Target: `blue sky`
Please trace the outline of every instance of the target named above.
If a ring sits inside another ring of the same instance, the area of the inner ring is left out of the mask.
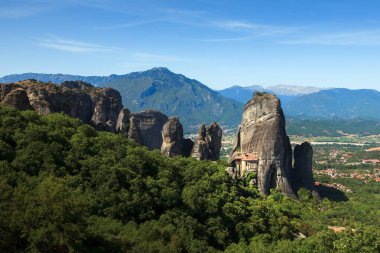
[[[330,87],[367,88],[380,89],[380,1],[372,0],[229,0],[132,0],[0,0],[0,7],[0,76],[15,73],[33,72],[96,75],[122,74],[162,66],[200,81],[213,88],[222,88],[234,85],[265,85],[285,84]]]

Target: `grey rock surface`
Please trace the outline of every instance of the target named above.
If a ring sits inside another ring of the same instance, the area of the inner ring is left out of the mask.
[[[125,133],[127,134],[129,129],[130,123],[130,112],[127,108],[123,108],[119,113],[116,125],[116,131],[121,133]]]
[[[152,110],[146,110],[141,112],[135,113],[131,113],[130,118],[130,127],[128,133],[128,137],[137,143],[146,146],[149,150],[157,149],[161,149],[163,141],[161,132],[165,123],[168,119],[167,116],[158,111]]]
[[[198,160],[205,160],[207,159],[215,161],[219,159],[220,154],[222,134],[222,130],[216,122],[215,122],[210,125],[207,129],[204,123],[199,128],[196,140],[195,140],[193,148],[190,155]]]
[[[295,146],[294,153],[294,186],[296,190],[302,187],[307,189],[312,192],[313,195],[318,197],[319,195],[315,187],[315,182],[313,176],[312,169],[312,165],[313,151],[312,146],[307,141],[303,143]]]
[[[235,142],[235,146],[230,155],[229,163],[233,165],[235,158],[240,155],[246,153],[254,154],[258,158],[257,175],[257,182],[259,191],[265,194],[269,194],[271,188],[278,188],[284,193],[290,196],[296,196],[291,185],[292,173],[292,151],[290,142],[285,129],[285,120],[279,99],[275,95],[264,93],[256,92],[251,100],[245,105],[241,124]],[[244,174],[246,172],[241,172],[240,175]]]
[[[219,160],[222,141],[222,130],[216,122],[213,122],[208,128],[206,132],[206,141],[208,149],[209,155],[209,159],[213,161]]]
[[[109,88],[96,88],[89,84],[81,81],[76,81],[64,82],[60,85],[49,83],[40,82],[35,80],[27,80],[8,84],[0,84],[1,98],[1,103],[14,106],[21,110],[33,109],[38,113],[44,115],[56,112],[63,112],[73,117],[81,119],[84,122],[93,125],[97,130],[115,131],[119,113],[123,108],[120,94],[116,90]]]
[[[183,131],[183,127],[178,118],[179,117],[172,117],[168,119],[168,120],[164,125],[162,131],[162,136],[163,142],[161,148],[161,154],[168,157],[181,156],[185,155],[184,154],[184,144]]]

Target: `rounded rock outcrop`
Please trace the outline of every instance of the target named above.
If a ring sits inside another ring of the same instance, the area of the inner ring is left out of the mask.
[[[123,107],[121,97],[118,91],[110,88],[94,88],[91,84],[80,81],[68,81],[58,85],[48,82],[40,82],[32,79],[8,84],[0,84],[0,90],[2,94],[0,98],[0,103],[13,106],[21,110],[27,110],[31,109],[42,115],[58,112],[62,112],[71,116],[79,119],[86,123],[93,125],[97,130],[116,131],[116,124],[119,114]]]
[[[164,125],[162,131],[162,135],[163,143],[161,147],[161,154],[168,157],[181,156],[185,155],[184,154],[184,150],[183,127],[178,118],[179,117],[171,117]]]

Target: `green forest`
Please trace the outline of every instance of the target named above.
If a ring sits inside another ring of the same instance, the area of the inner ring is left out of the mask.
[[[159,151],[150,151],[129,141],[126,137],[120,134],[100,132],[78,120],[62,114],[40,116],[31,111],[22,111],[0,106],[0,252],[181,252],[355,252],[380,252],[379,210],[380,194],[379,184],[356,185],[361,190],[350,195],[346,201],[329,198],[329,189],[324,189],[322,200],[313,198],[304,188],[299,191],[299,199],[290,199],[274,189],[268,197],[262,195],[244,180],[232,180],[225,171],[225,162],[197,161],[191,158],[163,158]],[[345,226],[345,231],[335,234],[328,225]]]

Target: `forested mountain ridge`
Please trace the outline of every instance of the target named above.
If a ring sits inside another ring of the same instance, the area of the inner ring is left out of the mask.
[[[241,113],[243,104],[222,96],[205,85],[193,79],[172,72],[166,68],[154,68],[150,70],[132,73],[124,75],[96,76],[77,76],[57,74],[43,74],[29,73],[17,75],[11,75],[0,78],[0,83],[7,83],[29,79],[34,79],[47,82],[59,83],[70,80],[81,80],[92,84],[99,87],[110,87],[119,91],[123,100],[123,105],[133,112],[137,112],[146,109],[151,109],[158,110],[169,116],[179,116],[186,129],[190,128],[195,129],[199,125],[203,123],[209,124],[216,120],[221,125],[226,125],[230,127],[235,127],[241,119]]]
[[[156,68],[142,72],[135,72],[109,82],[107,86],[118,90],[122,96],[124,105],[132,111],[138,111],[144,109],[156,109],[168,115],[174,115],[179,116],[184,126],[196,126],[202,123],[210,124],[214,120],[221,125],[236,126],[240,120],[243,104],[224,97],[200,82],[172,72],[166,68]]]

